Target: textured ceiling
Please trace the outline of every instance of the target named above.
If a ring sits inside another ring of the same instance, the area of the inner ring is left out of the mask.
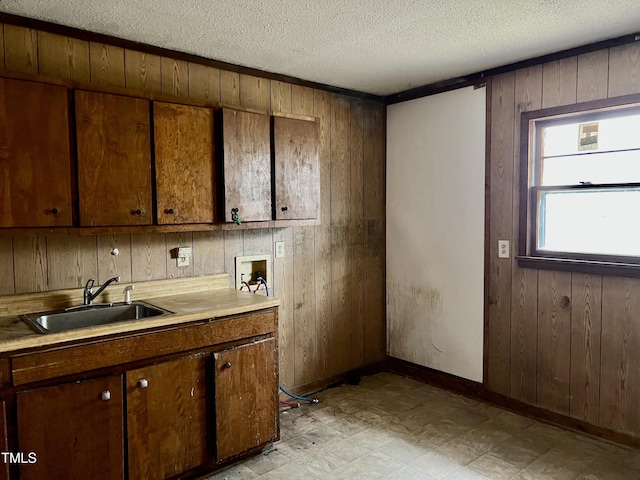
[[[594,42],[640,31],[640,9],[636,0],[447,0],[433,1],[403,0],[217,0],[0,0],[0,11],[92,31],[227,62],[331,85],[379,95],[385,95]]]

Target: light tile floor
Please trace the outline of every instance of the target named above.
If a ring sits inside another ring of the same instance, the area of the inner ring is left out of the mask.
[[[281,441],[260,455],[213,476],[208,480],[263,479],[292,480],[304,479],[467,480],[505,479],[520,480],[640,480],[640,452],[561,429],[394,374],[382,373],[363,378],[359,386],[347,385],[326,390],[316,395],[320,403],[299,408],[281,410]]]

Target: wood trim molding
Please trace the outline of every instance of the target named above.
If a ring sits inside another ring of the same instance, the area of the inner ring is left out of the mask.
[[[473,73],[469,75],[445,80],[421,86],[386,96],[384,100],[387,105],[406,101],[448,91],[482,82],[493,76],[545,63],[599,50],[632,43],[640,41],[640,34],[636,33],[622,36],[585,45],[501,66],[484,71]]]
[[[297,395],[312,395],[322,390],[343,384],[348,382],[350,375],[360,376],[371,375],[385,371],[384,364],[383,362],[377,362],[362,366],[349,372],[342,373],[304,384],[289,388],[286,384],[284,387],[290,392]],[[290,397],[280,391],[280,399],[286,400],[290,400]]]
[[[62,86],[69,89],[109,94],[144,99],[154,102],[162,102],[202,107],[216,109],[228,109],[238,111],[310,121],[318,121],[318,117],[297,114],[270,109],[260,109],[222,103],[218,101],[195,99],[177,95],[142,90],[133,88],[70,80],[46,75],[18,72],[6,69],[0,67],[0,78],[20,80]]]
[[[159,225],[84,227],[38,227],[16,228],[0,228],[0,237],[33,236],[78,235],[106,235],[148,233],[206,232],[211,231],[228,231],[260,229],[313,226],[321,225],[320,217],[315,219],[287,220],[275,220],[251,222],[244,222],[239,226],[233,223],[191,224]]]
[[[608,262],[580,260],[562,258],[542,257],[520,255],[515,257],[520,268],[529,268],[541,270],[551,270],[601,275],[619,276],[628,277],[640,277],[640,265],[636,264]]]
[[[226,273],[202,275],[135,282],[125,282],[109,285],[97,299],[95,303],[112,303],[121,301],[123,285],[135,283],[134,300],[145,299],[223,289],[229,289],[230,274]],[[26,313],[65,308],[72,304],[82,304],[84,288],[73,288],[58,290],[4,295],[0,296],[0,316],[15,315]],[[0,386],[2,376],[0,370]]]
[[[489,326],[490,310],[491,301],[490,295],[491,247],[491,150],[492,128],[491,130],[492,108],[492,81],[490,77],[487,82],[486,86],[485,137],[485,189],[484,248],[484,284],[483,337],[483,378],[488,378],[489,374],[490,330]]]
[[[491,404],[530,418],[574,431],[591,435],[607,440],[640,449],[640,438],[595,425],[516,400],[489,390],[484,384],[475,382],[446,373],[435,370],[392,357],[387,356],[384,365],[386,371],[406,376],[440,388]]]
[[[238,73],[256,76],[278,81],[326,91],[383,103],[384,97],[302,79],[290,76],[242,66],[177,51],[98,33],[26,17],[0,12],[0,23],[4,23],[47,32],[93,42],[98,42],[155,55],[173,58]]]

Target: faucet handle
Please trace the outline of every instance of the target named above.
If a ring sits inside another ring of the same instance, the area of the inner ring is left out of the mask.
[[[128,305],[132,304],[131,303],[131,292],[134,288],[134,285],[130,285],[126,287],[125,288],[123,292],[125,296],[124,299],[124,303]]]
[[[86,282],[85,286],[85,290],[91,291],[94,285],[95,281],[95,279],[91,278]]]

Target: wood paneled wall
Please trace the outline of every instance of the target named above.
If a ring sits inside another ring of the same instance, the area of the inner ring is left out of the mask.
[[[321,225],[257,230],[89,236],[0,237],[0,294],[43,291],[82,286],[92,276],[100,283],[113,276],[121,275],[123,283],[222,272],[234,273],[234,256],[271,253],[274,260],[273,293],[280,298],[280,359],[282,384],[289,388],[321,383],[323,379],[383,359],[385,353],[384,330],[384,170],[384,105],[328,92],[107,45],[75,39],[6,24],[0,26],[0,65],[7,69],[222,102],[226,104],[315,116],[320,119]],[[193,246],[192,266],[178,269],[168,251],[178,246]],[[285,241],[285,257],[276,259],[273,246],[275,241]],[[117,257],[109,254],[115,246],[121,251]]]
[[[511,240],[512,247],[518,245],[520,125],[520,112],[640,92],[640,44],[630,44],[573,57],[503,74],[492,79],[490,123],[490,213],[488,346],[485,383],[491,390],[540,407],[620,432],[640,436],[640,410],[636,406],[640,395],[640,279],[519,268],[515,259],[498,259],[497,249],[498,239]],[[569,305],[562,301],[566,295],[571,301]]]

